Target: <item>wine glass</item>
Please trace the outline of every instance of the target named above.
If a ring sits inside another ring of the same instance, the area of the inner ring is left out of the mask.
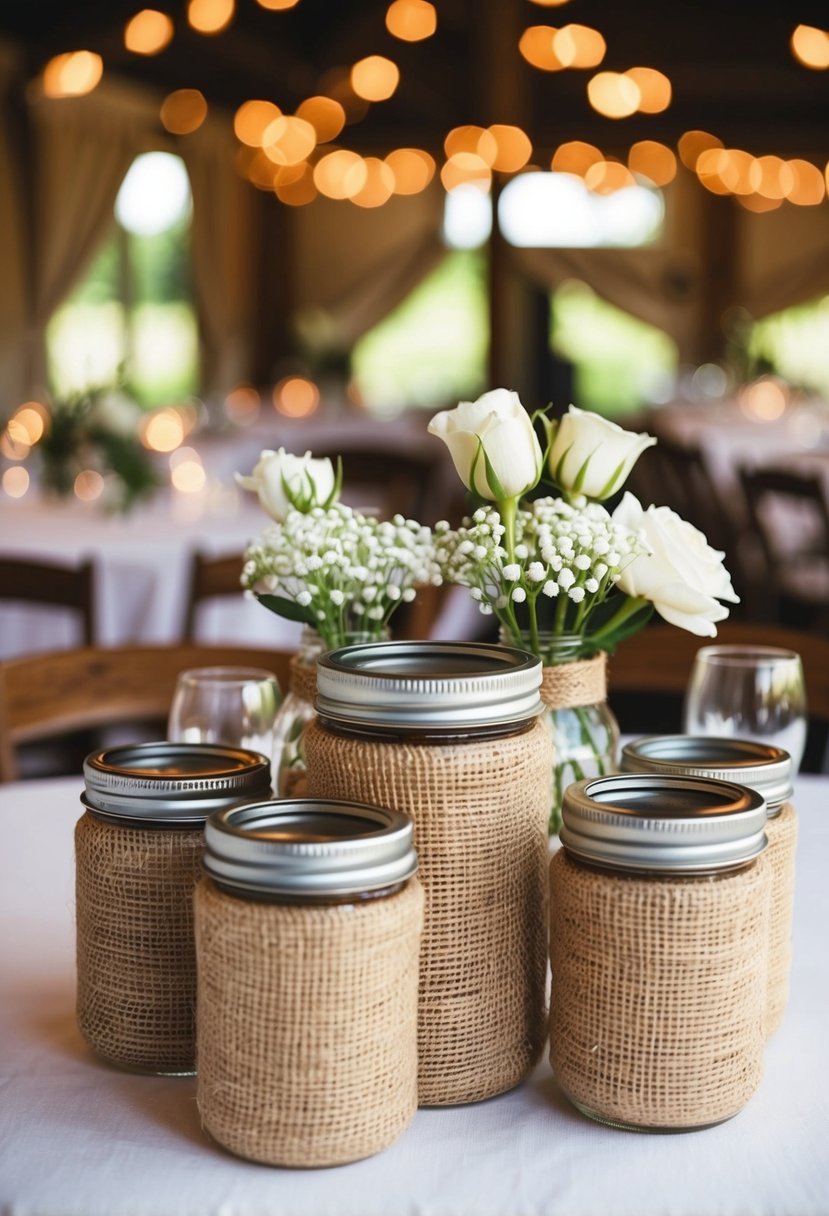
[[[276,675],[264,669],[227,666],[214,666],[187,670],[179,674],[169,713],[167,734],[170,741],[224,744],[252,749],[272,759],[274,722],[281,699],[280,687]]]
[[[701,648],[696,654],[685,697],[683,730],[689,735],[740,737],[779,746],[791,754],[794,772],[799,768],[805,746],[807,731],[807,711],[804,675],[800,656],[794,651],[778,647],[749,645],[712,645]]]

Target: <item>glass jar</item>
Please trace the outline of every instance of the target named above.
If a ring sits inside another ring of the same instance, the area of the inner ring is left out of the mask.
[[[594,776],[608,775],[617,771],[619,725],[607,702],[607,655],[602,651],[588,658],[582,657],[583,639],[577,634],[540,632],[534,637],[522,630],[515,640],[528,650],[539,655],[542,662],[541,698],[546,706],[542,721],[550,732],[553,746],[553,759],[548,830],[551,836],[557,835],[561,825],[561,809],[564,792],[570,783]],[[500,637],[503,644],[511,644],[512,633],[501,626]]]
[[[740,783],[754,789],[765,798],[767,809],[768,864],[771,870],[771,904],[766,1021],[766,1032],[768,1037],[781,1025],[788,999],[791,961],[795,863],[798,817],[790,799],[793,791],[793,760],[787,752],[776,746],[745,739],[669,735],[647,737],[626,744],[622,752],[621,771],[704,776]]]
[[[216,745],[160,742],[120,746],[91,753],[84,763],[85,792],[80,799],[87,809],[76,824],[77,1019],[82,1035],[96,1054],[124,1068],[156,1074],[193,1074],[195,1064],[195,957],[193,943],[192,896],[201,871],[204,820],[214,810],[270,795],[270,764],[264,756],[247,750]]]
[[[393,642],[339,649],[318,660],[317,720],[305,732],[309,788],[314,795],[393,807],[412,816],[426,906],[420,970],[418,1091],[421,1106],[473,1102],[511,1089],[527,1075],[542,1052],[546,1023],[546,963],[545,902],[549,773],[552,760],[549,735],[538,719],[543,707],[539,699],[540,662],[523,651],[498,646],[439,642]]]
[[[307,799],[264,803],[215,813],[206,824],[205,876],[195,891],[195,931],[198,966],[198,1105],[205,1129],[222,1145],[241,1157],[272,1165],[315,1167],[342,1164],[374,1154],[394,1142],[412,1119],[417,1105],[417,997],[419,944],[424,895],[417,879],[411,820],[396,811],[341,802]]]
[[[766,810],[762,796],[741,785],[702,778],[625,774],[577,782],[564,793],[561,846],[550,863],[550,948],[551,970],[550,1061],[560,1088],[579,1110],[602,1123],[639,1130],[678,1131],[711,1126],[736,1114],[756,1090],[762,1076],[770,875],[764,854]]]

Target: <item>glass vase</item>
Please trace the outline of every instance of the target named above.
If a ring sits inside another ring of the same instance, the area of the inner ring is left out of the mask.
[[[581,656],[582,640],[578,635],[541,633],[534,639],[525,631],[516,636],[502,628],[499,640],[506,645],[517,645],[542,659],[543,675],[540,695],[546,707],[542,720],[551,733],[554,751],[554,761],[551,779],[549,833],[557,836],[561,825],[561,808],[564,792],[573,781],[618,772],[619,725],[607,702],[606,656],[602,651],[587,659]]]

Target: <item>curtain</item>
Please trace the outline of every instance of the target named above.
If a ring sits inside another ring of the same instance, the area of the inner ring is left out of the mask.
[[[17,114],[14,103],[18,74],[17,56],[12,48],[0,45],[0,191],[0,323],[0,420],[5,419],[26,397],[23,351],[27,322],[28,282],[26,272],[26,253],[29,237],[26,221],[25,192],[25,173],[22,161],[24,133],[18,129],[16,122]]]
[[[225,392],[247,376],[251,358],[252,311],[256,295],[252,279],[254,260],[251,243],[254,224],[252,212],[253,189],[234,172],[233,161],[234,144],[229,129],[208,122],[196,132],[180,141],[179,151],[188,169],[193,197],[191,244],[194,289],[201,335],[201,368],[202,390],[206,395]]]
[[[45,387],[47,379],[45,332],[49,319],[80,278],[112,224],[115,198],[134,156],[148,148],[150,133],[157,123],[157,109],[127,89],[110,83],[81,98],[41,99],[32,108],[33,140],[35,153],[34,210],[33,296],[30,323],[27,374],[32,389]]]

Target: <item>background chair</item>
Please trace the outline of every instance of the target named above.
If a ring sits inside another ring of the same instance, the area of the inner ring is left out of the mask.
[[[288,690],[291,652],[245,647],[183,645],[175,646],[133,646],[109,649],[91,647],[12,659],[0,664],[0,781],[16,780],[20,775],[46,775],[41,764],[28,773],[20,766],[21,754],[26,745],[41,744],[47,760],[52,744],[77,731],[130,731],[129,741],[166,737],[166,721],[178,674],[188,668],[221,665],[267,668],[277,676],[283,693]],[[60,757],[62,772],[79,771],[83,756],[76,756],[68,767],[63,752],[51,754]]]
[[[95,643],[94,568],[92,560],[73,567],[47,561],[37,561],[8,556],[0,558],[0,600],[11,603],[34,604],[45,607],[71,610],[80,627],[80,641],[87,647]]]
[[[667,624],[653,623],[623,642],[609,660],[608,677],[609,701],[624,733],[637,735],[681,732],[683,701],[696,651],[710,641]],[[829,638],[778,626],[729,620],[718,625],[717,637],[711,643],[782,647],[796,651],[801,656],[805,678],[809,718],[806,748],[801,769],[812,772],[824,771],[829,737]]]
[[[199,610],[206,601],[221,599],[227,600],[238,599],[243,595],[240,577],[244,562],[243,551],[220,557],[209,556],[200,551],[195,551],[191,558],[182,641],[191,642],[196,639],[198,628]]]

